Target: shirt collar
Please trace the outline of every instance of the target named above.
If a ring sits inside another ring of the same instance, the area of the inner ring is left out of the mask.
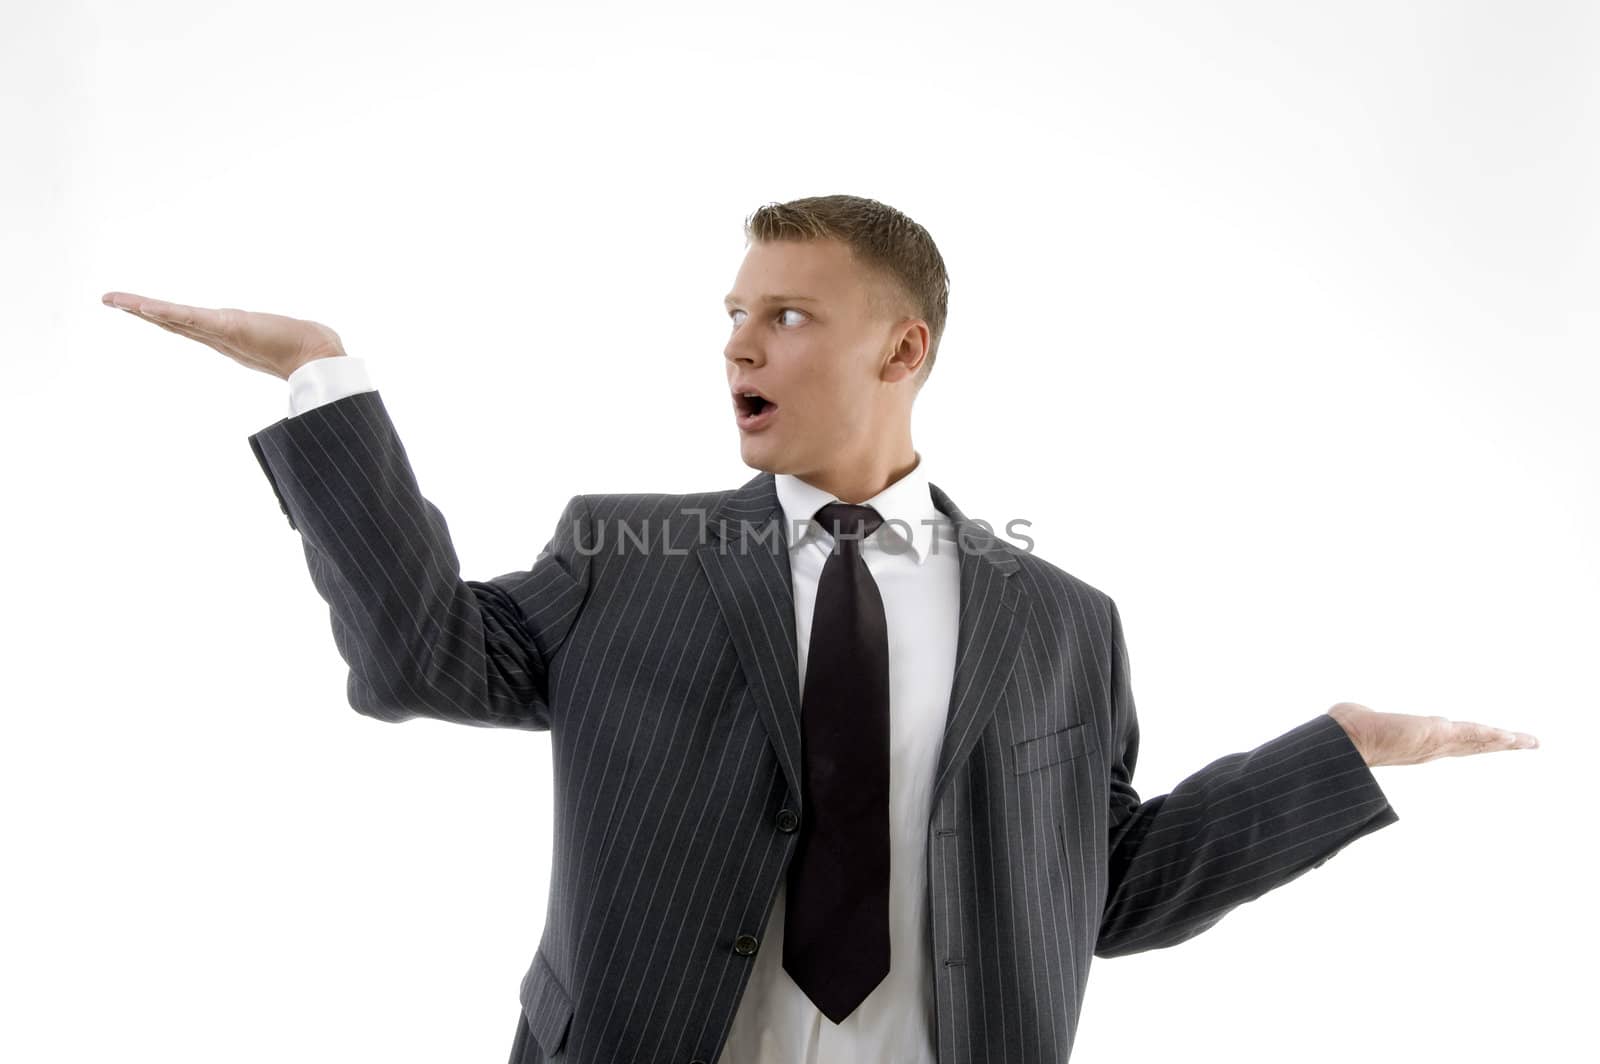
[[[925,561],[930,551],[938,523],[949,520],[932,502],[926,462],[916,450],[917,463],[912,469],[861,505],[871,506],[883,517],[883,524],[867,541],[881,543],[879,535],[895,537],[900,543],[890,551],[909,549],[918,565]],[[785,536],[791,551],[816,536],[826,541],[832,537],[812,518],[821,506],[842,500],[792,474],[781,473],[774,476],[776,492],[784,515]]]

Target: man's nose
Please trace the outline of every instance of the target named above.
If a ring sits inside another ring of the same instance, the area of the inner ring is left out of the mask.
[[[764,356],[759,347],[747,333],[746,328],[742,325],[734,328],[725,348],[725,359],[732,363],[745,363],[760,365],[764,360]]]

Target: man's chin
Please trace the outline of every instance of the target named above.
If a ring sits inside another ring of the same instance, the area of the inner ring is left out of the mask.
[[[741,459],[749,468],[776,475],[787,471],[787,463],[778,455],[772,452],[768,448],[747,440],[741,442]]]
[[[776,468],[774,463],[763,458],[753,458],[749,456],[742,456],[745,465],[751,469],[776,475],[784,471],[780,468]]]

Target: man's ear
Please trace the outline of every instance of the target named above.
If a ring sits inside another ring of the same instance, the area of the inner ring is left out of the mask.
[[[885,359],[885,365],[898,361],[906,366],[913,378],[917,378],[927,357],[928,333],[926,323],[917,318],[906,318],[896,324],[891,334],[891,345]]]

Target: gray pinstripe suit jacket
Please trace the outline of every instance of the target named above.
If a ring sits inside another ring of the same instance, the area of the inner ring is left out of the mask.
[[[386,722],[428,717],[475,726],[549,730],[553,749],[555,836],[546,926],[519,991],[534,1064],[561,1050],[570,1064],[716,1061],[796,838],[791,814],[806,815],[799,791],[800,720],[791,585],[773,476],[761,472],[736,489],[696,494],[575,495],[532,567],[483,581],[463,580],[443,514],[422,495],[379,392],[369,390],[284,419],[249,437],[252,448],[303,546],[313,583],[327,603],[353,709]],[[972,523],[938,486],[929,486],[936,506],[955,522],[961,546],[958,662],[927,828],[929,935],[940,1064],[1067,1060],[1092,959],[1175,945],[1209,928],[1233,908],[1316,867],[1350,842],[1398,819],[1343,727],[1325,713],[1248,752],[1220,757],[1164,795],[1141,801],[1132,784],[1139,734],[1120,617],[1110,596]]]

